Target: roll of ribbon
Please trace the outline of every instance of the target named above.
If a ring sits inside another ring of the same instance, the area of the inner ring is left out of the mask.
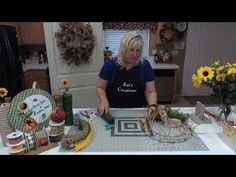
[[[72,94],[67,93],[63,95],[63,103],[64,111],[67,112],[71,112],[72,110]]]
[[[44,146],[48,145],[49,141],[49,139],[47,131],[44,129],[41,130],[36,132],[34,132],[36,140],[36,144],[38,148],[40,146]]]
[[[50,135],[54,135],[63,134],[64,132],[65,119],[64,121],[60,123],[56,123],[51,120],[50,121],[49,123],[50,127]]]
[[[15,155],[20,154],[24,154],[27,150],[25,143],[26,143],[25,140],[22,140],[22,141],[18,143],[13,145],[14,144],[8,144],[10,143],[6,144],[9,146],[8,151],[9,154]]]
[[[49,135],[50,142],[60,142],[62,138],[64,135],[64,133],[58,135],[52,136],[54,135]]]
[[[25,137],[26,140],[28,151],[35,150],[36,150],[36,138],[32,132],[31,134],[25,135],[26,139]]]
[[[23,137],[23,133],[18,131],[14,132],[13,132],[7,135],[7,139],[10,145],[11,144],[16,144],[20,142],[24,139]]]
[[[20,150],[24,149],[25,148],[24,144],[22,144],[20,145],[11,147],[12,149],[17,151]]]
[[[11,148],[8,149],[8,153],[12,155],[21,155],[25,154],[25,148],[23,145],[23,148],[19,150],[15,150]]]

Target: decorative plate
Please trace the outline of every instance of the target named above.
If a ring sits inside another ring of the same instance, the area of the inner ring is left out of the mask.
[[[36,131],[40,130],[44,127],[48,127],[49,123],[49,118],[52,111],[55,107],[55,102],[52,96],[47,92],[43,90],[33,88],[35,89],[31,89],[25,90],[16,95],[13,99],[11,103],[11,106],[8,113],[9,118],[9,122],[17,129],[21,131],[26,133],[30,133],[32,131]]]

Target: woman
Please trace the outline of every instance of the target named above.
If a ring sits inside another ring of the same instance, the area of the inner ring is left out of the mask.
[[[110,107],[115,108],[127,108],[144,107],[149,106],[149,114],[156,109],[157,105],[157,97],[154,79],[154,73],[148,61],[143,58],[143,38],[134,31],[131,31],[124,35],[120,43],[120,47],[118,57],[106,61],[103,66],[99,74],[99,80],[96,87],[96,92],[99,99],[99,110],[100,116],[108,112]]]

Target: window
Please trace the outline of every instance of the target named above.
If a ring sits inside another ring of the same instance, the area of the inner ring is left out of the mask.
[[[108,29],[104,30],[104,46],[108,46],[111,51],[112,49],[113,55],[114,56],[116,56],[118,53],[120,45],[120,41],[124,34],[128,32],[130,30],[113,30]],[[144,45],[143,52],[144,57],[148,57],[149,55],[149,29],[144,29],[146,30],[136,30],[138,34],[142,36],[144,41]]]

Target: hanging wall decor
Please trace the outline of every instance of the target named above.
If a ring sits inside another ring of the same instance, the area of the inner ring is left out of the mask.
[[[59,31],[55,33],[55,36],[57,40],[57,45],[58,47],[63,60],[69,65],[73,64],[77,66],[81,65],[82,64],[88,64],[90,61],[93,50],[95,46],[95,37],[93,33],[93,30],[90,24],[86,24],[82,22],[61,22],[63,23],[59,23],[60,29]]]
[[[169,43],[175,41],[176,37],[176,34],[175,23],[170,23],[170,22],[168,23],[164,23],[161,28],[159,32],[160,41]]]

